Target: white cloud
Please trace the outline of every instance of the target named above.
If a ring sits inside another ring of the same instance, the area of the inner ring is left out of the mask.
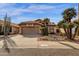
[[[47,10],[55,8],[53,6],[45,5],[33,5],[27,8],[30,10]]]
[[[53,6],[43,5],[31,5],[27,8],[21,7],[15,10],[14,12],[18,13],[19,11],[19,13],[23,12],[27,12],[36,13],[43,13],[47,10],[50,10],[54,8]]]
[[[1,15],[5,15],[7,12],[9,16],[16,16],[20,15],[24,12],[36,13],[40,14],[38,13],[44,13],[46,11],[44,10],[49,10],[55,8],[53,6],[43,5],[31,5],[27,8],[25,8],[26,6],[27,5],[23,6],[22,6],[18,8],[16,8],[16,4],[0,4],[0,13]]]
[[[27,20],[25,19],[29,20],[34,19],[33,17],[29,18],[31,17],[28,17],[28,15],[25,17],[21,15],[25,15],[22,13],[27,13],[27,12],[35,14],[38,14],[36,15],[46,13],[48,11],[54,11],[52,10],[56,11],[54,10],[60,10],[61,7],[61,10],[65,8],[66,7],[63,7],[67,5],[56,6],[52,5],[54,6],[48,5],[44,4],[46,5],[43,5],[39,4],[41,5],[35,4],[30,4],[30,5],[26,7],[26,3],[25,5],[22,5],[18,7],[16,7],[16,4],[11,4],[13,3],[9,4],[5,3],[7,4],[0,4],[0,16],[4,16],[7,12],[8,16],[15,17],[19,22],[22,18],[22,20]],[[55,14],[57,13],[58,16],[58,13],[59,12],[55,12]],[[56,15],[54,18],[56,17],[57,19]],[[76,6],[75,8],[77,8]],[[51,16],[50,18],[52,18]],[[15,21],[14,19],[13,21]],[[54,12],[53,13],[54,15]],[[48,14],[47,15],[48,17]],[[45,14],[45,16],[46,16],[46,15]],[[49,16],[50,16],[50,15],[49,14]],[[42,15],[42,17],[43,17],[43,16]],[[60,18],[60,17],[59,16],[59,18]]]
[[[14,23],[18,23],[28,21],[36,20],[37,19],[33,17],[29,17],[25,16],[27,17],[22,16],[18,16],[12,19],[13,24]]]

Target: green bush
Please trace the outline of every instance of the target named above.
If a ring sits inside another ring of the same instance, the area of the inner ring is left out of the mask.
[[[48,36],[48,27],[44,26],[46,27],[42,27],[42,35],[44,36]]]

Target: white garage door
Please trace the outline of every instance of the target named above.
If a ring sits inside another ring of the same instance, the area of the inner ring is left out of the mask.
[[[35,35],[39,34],[39,31],[37,29],[33,28],[23,28],[22,34],[31,35]]]

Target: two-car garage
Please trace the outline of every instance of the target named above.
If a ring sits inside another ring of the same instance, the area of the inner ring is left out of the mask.
[[[39,29],[35,28],[33,28],[29,27],[31,28],[25,27],[23,28],[22,29],[21,34],[27,36],[40,36],[40,32]]]
[[[34,21],[26,21],[28,22],[24,22],[20,23],[21,29],[21,34],[24,35],[29,35],[36,36],[40,35],[41,31],[40,32],[40,28],[42,24],[39,23]]]
[[[26,27],[22,28],[22,34],[25,35],[39,35],[39,30],[36,28],[31,28]]]

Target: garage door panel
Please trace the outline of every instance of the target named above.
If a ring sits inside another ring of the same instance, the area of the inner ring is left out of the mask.
[[[33,35],[37,35],[38,34],[38,30],[34,28],[23,28],[23,34]]]

